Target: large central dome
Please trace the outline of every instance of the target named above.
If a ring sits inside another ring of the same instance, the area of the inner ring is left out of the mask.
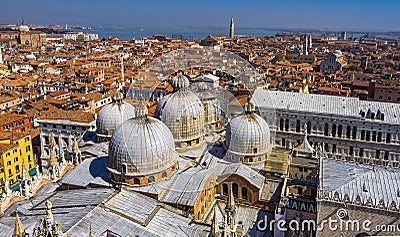
[[[177,155],[175,151],[175,147],[173,137],[168,127],[155,118],[147,117],[144,113],[137,118],[130,119],[126,121],[120,126],[116,130],[110,141],[109,148],[109,171],[114,174],[114,179],[120,179],[123,173],[126,182],[133,184],[145,184],[160,180],[171,176],[172,170],[177,167]],[[138,109],[139,112],[144,109]],[[142,103],[140,106],[144,106]]]
[[[254,112],[254,105],[248,102],[245,107],[245,112],[232,118],[226,130],[226,146],[228,147],[227,158],[235,162],[252,163],[261,162],[265,161],[267,154],[271,149],[270,136],[270,130],[266,121]]]

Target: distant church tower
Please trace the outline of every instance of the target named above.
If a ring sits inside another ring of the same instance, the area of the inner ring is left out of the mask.
[[[312,47],[312,34],[310,34],[309,37],[309,41],[308,46],[310,50]]]
[[[232,16],[230,24],[230,33],[229,37],[232,38],[234,38],[234,20]]]
[[[1,46],[0,47],[0,64],[4,64],[3,63],[2,51]]]
[[[303,55],[308,55],[308,39],[307,35],[305,35],[303,43]]]

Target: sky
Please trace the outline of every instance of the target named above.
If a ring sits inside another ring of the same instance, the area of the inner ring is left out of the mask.
[[[235,18],[235,27],[273,28],[278,29],[304,29],[327,30],[365,30],[388,31],[400,31],[400,0],[394,0],[289,0],[285,1],[253,0],[248,1],[230,0],[195,0],[191,1],[175,0],[52,0],[19,0],[17,1],[7,1],[1,4],[0,23],[19,23],[23,17],[28,24],[57,24],[82,25],[96,27],[119,27],[123,28],[136,27],[144,28],[149,27],[169,28],[190,27],[228,27],[231,16]]]

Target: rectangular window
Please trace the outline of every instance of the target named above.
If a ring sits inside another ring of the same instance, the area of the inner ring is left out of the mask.
[[[386,143],[391,143],[391,134],[389,133],[387,133],[386,138]]]
[[[370,131],[367,131],[366,134],[366,140],[369,141],[370,141]]]
[[[359,153],[359,157],[363,157],[364,155],[364,149],[362,148],[360,148]]]
[[[382,132],[378,132],[377,138],[377,142],[382,142]]]
[[[351,127],[349,126],[347,126],[346,131],[346,138],[348,138],[349,139],[351,135]]]

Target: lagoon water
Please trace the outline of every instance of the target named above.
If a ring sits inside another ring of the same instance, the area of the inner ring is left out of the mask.
[[[99,35],[99,38],[106,38],[111,35],[120,39],[125,40],[130,40],[134,38],[138,39],[142,37],[146,37],[151,36],[158,34],[162,34],[171,37],[181,37],[184,39],[197,39],[204,38],[210,35],[229,35],[229,29],[221,28],[103,28],[97,27],[89,30],[84,30],[76,29],[73,31],[80,31],[88,33],[95,33]],[[273,36],[277,33],[282,31],[275,30],[260,29],[250,28],[236,28],[235,31],[235,35],[263,36]]]

